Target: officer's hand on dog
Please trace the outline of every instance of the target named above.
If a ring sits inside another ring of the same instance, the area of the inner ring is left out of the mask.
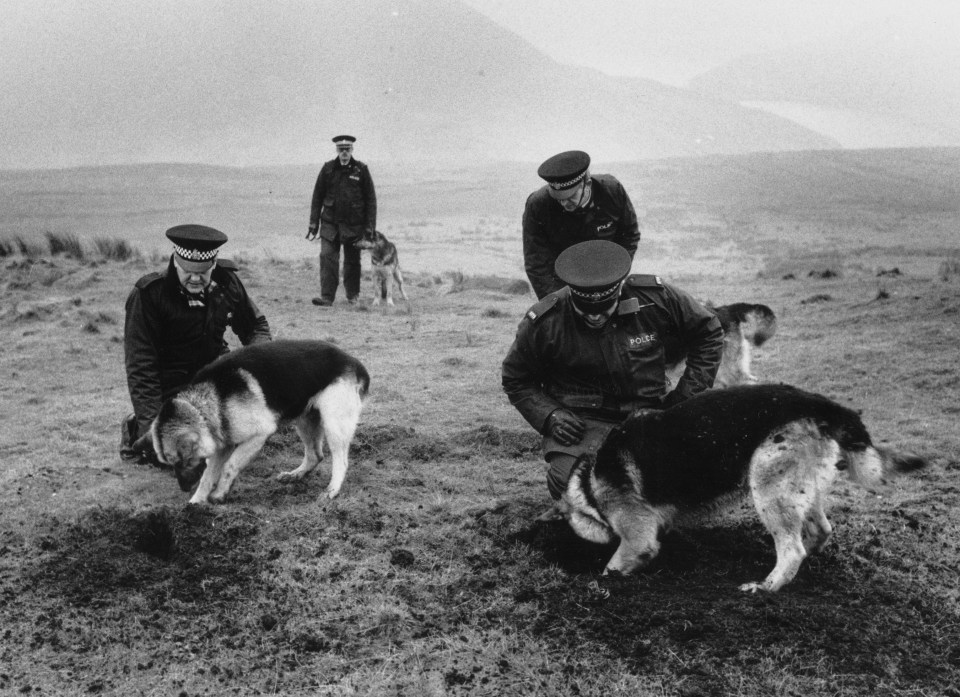
[[[573,413],[565,409],[561,408],[552,412],[547,419],[547,431],[560,445],[567,446],[577,444],[582,440],[585,433],[585,423]]]

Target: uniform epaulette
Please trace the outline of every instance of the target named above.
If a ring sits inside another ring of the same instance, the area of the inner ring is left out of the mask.
[[[157,271],[148,274],[142,277],[135,283],[135,288],[142,289],[155,282],[164,278],[165,277],[165,273],[161,271]]]
[[[528,318],[535,321],[539,319],[556,305],[559,299],[556,292],[545,297],[527,311],[526,316]]]
[[[235,272],[239,270],[238,265],[233,260],[224,258],[217,258],[217,266]]]
[[[663,283],[661,277],[657,275],[649,274],[631,274],[626,278],[626,283],[634,287],[651,288],[663,288]]]

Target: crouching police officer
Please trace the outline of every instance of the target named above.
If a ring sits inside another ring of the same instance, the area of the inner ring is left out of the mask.
[[[628,275],[632,256],[620,245],[603,239],[575,244],[561,253],[555,264],[556,275],[568,285],[546,297],[527,311],[502,366],[502,386],[513,406],[543,437],[543,454],[547,464],[547,486],[552,497],[559,500],[579,456],[596,451],[609,431],[638,409],[670,407],[712,386],[720,363],[724,335],[718,318],[690,295],[652,275]],[[667,394],[666,359],[685,353],[687,357],[686,370],[674,389]]]
[[[166,270],[146,275],[137,282],[127,299],[124,338],[125,363],[128,387],[134,412],[122,420],[120,458],[146,464],[157,464],[149,436],[149,429],[162,404],[188,383],[201,368],[229,350],[224,338],[228,325],[244,345],[272,339],[268,322],[249,296],[237,273],[237,266],[230,260],[217,258],[219,248],[227,241],[227,235],[207,226],[190,224],[173,227],[165,233],[175,247]]]

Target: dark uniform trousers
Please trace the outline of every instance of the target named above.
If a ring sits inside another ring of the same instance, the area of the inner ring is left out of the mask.
[[[548,490],[555,499],[561,497],[578,457],[596,452],[610,430],[639,409],[662,408],[668,382],[664,366],[685,353],[688,367],[672,392],[672,399],[680,401],[712,386],[722,353],[723,335],[718,318],[689,295],[654,276],[629,276],[622,290],[617,313],[602,329],[588,329],[577,319],[571,304],[569,287],[553,293],[532,308],[518,327],[518,333],[502,365],[502,385],[512,404],[537,431],[543,434],[543,456],[547,463]],[[560,445],[548,432],[549,415],[558,408],[568,409],[582,419],[587,427],[583,440],[571,446]]]
[[[362,238],[362,226],[354,226],[320,220],[321,249],[320,254],[320,276],[321,298],[326,301],[334,301],[339,283],[341,247],[343,251],[343,282],[348,300],[354,300],[359,296],[361,277],[361,250],[354,244]]]

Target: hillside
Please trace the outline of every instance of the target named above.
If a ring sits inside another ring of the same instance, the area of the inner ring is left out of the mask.
[[[842,36],[814,43],[795,45],[759,54],[744,56],[694,78],[687,86],[699,94],[764,108],[839,139],[846,147],[858,142],[874,142],[907,146],[960,146],[960,129],[956,126],[960,109],[960,56],[953,33],[941,28],[900,26],[854,36]]]
[[[6,20],[21,29],[22,44],[0,48],[5,67],[0,79],[3,94],[0,167],[24,168],[147,162],[197,162],[232,165],[311,163],[330,154],[329,137],[344,130],[359,135],[357,158],[403,162],[407,167],[443,160],[464,163],[510,159],[538,161],[558,150],[580,147],[606,159],[630,159],[711,153],[829,148],[836,143],[780,118],[652,81],[611,77],[592,70],[558,64],[458,0],[372,0],[345,4],[332,0],[249,0],[220,4],[165,0],[145,6],[107,0],[92,6],[55,7],[35,4]]]
[[[831,235],[879,237],[887,245],[952,248],[960,225],[960,149],[891,150],[766,153],[628,162],[597,161],[593,171],[614,173],[624,183],[641,218],[643,263],[664,273],[706,262],[698,256],[675,255],[664,242],[697,233],[709,241],[712,230],[728,230],[736,241],[739,229],[756,227],[765,233],[752,256],[779,250],[786,254],[810,244],[832,246]],[[202,222],[223,229],[230,237],[227,253],[289,260],[316,259],[317,246],[304,240],[316,167],[228,168],[193,165],[151,165],[38,171],[0,171],[0,238],[42,239],[45,232],[126,239],[146,251],[167,248],[163,231],[178,222]],[[405,267],[420,271],[458,269],[466,273],[491,273],[521,277],[520,221],[526,196],[542,184],[533,165],[513,162],[459,167],[425,166],[412,175],[402,164],[370,161],[377,188],[380,229],[400,244]],[[745,260],[746,269],[757,268]]]

